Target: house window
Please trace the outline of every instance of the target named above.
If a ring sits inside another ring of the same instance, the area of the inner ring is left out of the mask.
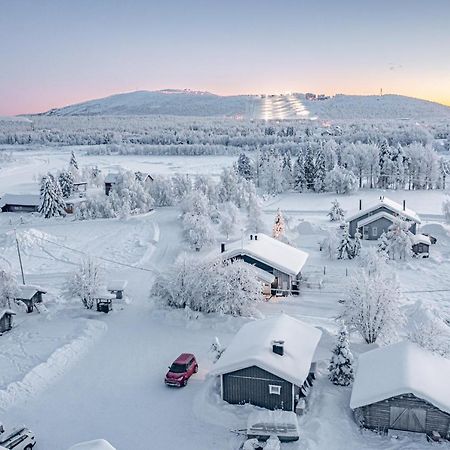
[[[269,394],[280,395],[281,393],[281,386],[275,385],[269,385]]]
[[[372,227],[372,236],[375,237],[378,235],[377,227]]]

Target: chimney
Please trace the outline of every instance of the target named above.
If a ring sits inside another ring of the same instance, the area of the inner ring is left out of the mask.
[[[221,243],[221,253],[224,253],[226,249],[226,247],[225,243]]]
[[[254,237],[256,242],[257,238],[258,240],[258,236],[256,233]]]
[[[250,240],[253,240],[253,235],[251,233],[250,238]]]
[[[362,199],[359,199],[359,210],[362,210]]]
[[[407,210],[406,209],[406,200],[403,200],[403,211]]]
[[[272,347],[273,353],[283,356],[284,354],[284,340],[273,340],[272,343]]]

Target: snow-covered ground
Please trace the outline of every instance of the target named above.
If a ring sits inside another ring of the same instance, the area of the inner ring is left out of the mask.
[[[225,347],[246,319],[214,316],[189,319],[183,311],[162,311],[151,303],[150,292],[155,276],[169,266],[183,248],[178,208],[161,208],[149,214],[129,218],[77,222],[70,218],[46,220],[32,215],[0,214],[0,263],[9,265],[17,272],[18,265],[13,228],[17,230],[22,249],[26,280],[47,289],[47,312],[17,315],[14,329],[0,337],[0,421],[9,426],[25,423],[37,434],[37,450],[64,450],[77,442],[105,437],[117,450],[182,449],[191,450],[237,450],[243,438],[231,431],[245,427],[246,417],[253,408],[227,405],[220,401],[216,382],[205,377],[212,364],[208,350],[216,335]],[[286,194],[265,202],[265,219],[269,228],[278,207],[286,212],[289,226],[288,239],[311,254],[304,272],[310,279],[323,282],[323,288],[304,288],[300,296],[261,304],[261,314],[269,316],[283,311],[321,328],[323,334],[318,350],[319,374],[306,415],[300,419],[301,439],[298,443],[284,444],[282,448],[320,450],[419,449],[432,447],[417,438],[392,439],[359,430],[352,418],[349,407],[350,389],[334,387],[326,378],[326,362],[335,338],[340,294],[348,277],[357,266],[355,261],[330,261],[320,252],[318,243],[330,226],[325,215],[335,194]],[[417,300],[438,306],[443,315],[450,317],[449,292],[422,292],[426,290],[450,289],[448,278],[450,267],[450,229],[443,221],[440,209],[444,194],[440,191],[397,192],[365,191],[339,199],[345,210],[357,209],[360,197],[365,203],[383,193],[398,201],[406,199],[409,208],[415,209],[423,219],[422,228],[438,238],[429,259],[390,264],[398,275],[404,295],[402,302],[406,314]],[[80,303],[67,300],[59,292],[66,278],[85,254],[96,257],[103,267],[107,279],[128,279],[127,299],[116,303],[113,313],[106,315],[83,310]],[[218,173],[220,166],[234,162],[232,157],[154,157],[84,156],[80,153],[79,162],[113,170],[120,166],[157,173]],[[0,172],[0,191],[27,192],[37,187],[34,175],[67,165],[68,153],[39,151],[16,155]],[[201,368],[184,389],[169,389],[162,383],[167,366],[184,351],[194,352]],[[355,355],[368,348],[354,335],[350,344]]]

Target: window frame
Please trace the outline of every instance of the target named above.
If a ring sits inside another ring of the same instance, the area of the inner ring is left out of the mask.
[[[281,385],[275,385],[269,384],[269,394],[272,395],[281,395]]]

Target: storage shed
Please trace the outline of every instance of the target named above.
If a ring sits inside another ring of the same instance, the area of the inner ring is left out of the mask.
[[[412,243],[412,250],[414,254],[415,255],[421,257],[428,258],[429,256],[429,252],[431,244],[431,240],[429,236],[422,234],[411,235]]]
[[[11,330],[13,322],[13,317],[16,313],[13,311],[9,309],[3,309],[5,310],[0,310],[0,333],[3,333],[7,331]]]
[[[46,294],[46,291],[41,288],[37,286],[29,285],[20,285],[18,288],[18,292],[15,298],[16,301],[20,301],[24,303],[27,307],[27,312],[30,313],[32,312],[34,308],[36,303],[41,303],[43,299],[43,294]]]
[[[354,412],[356,421],[362,426],[369,429],[386,432],[390,430],[398,430],[422,433],[435,436],[438,432],[442,438],[450,438],[450,360],[433,354],[410,342],[403,342],[371,351],[360,355],[351,397],[350,405]]]
[[[105,195],[109,195],[110,192],[112,188],[118,181],[120,174],[118,173],[109,173],[105,178],[104,182],[105,188]]]
[[[315,351],[321,336],[320,330],[285,314],[266,319],[250,322],[243,326],[235,336],[213,368],[209,375],[220,376],[222,399],[232,404],[243,404],[247,403],[273,410],[278,409],[290,411],[295,411],[300,400],[307,395],[315,377],[313,360]]]
[[[248,238],[221,244],[221,258],[234,260],[238,258],[260,270],[258,278],[267,283],[267,275],[270,275],[270,290],[273,295],[280,294],[278,295],[298,294],[299,292],[302,275],[302,270],[309,256],[306,252],[271,237],[262,233],[249,235]],[[266,277],[261,276],[261,272],[265,272]]]
[[[129,281],[125,280],[111,280],[108,284],[106,288],[106,289],[110,294],[114,294],[116,299],[122,299],[123,297],[124,292]]]
[[[0,200],[0,207],[2,212],[37,212],[39,208],[40,204],[40,196],[31,194],[27,195],[11,194],[5,194]]]

